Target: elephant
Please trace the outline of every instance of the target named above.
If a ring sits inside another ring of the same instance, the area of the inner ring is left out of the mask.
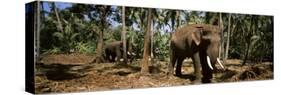
[[[120,60],[123,56],[123,42],[121,41],[114,41],[112,42],[111,42],[106,45],[105,46],[105,54],[106,60],[108,60],[110,62],[115,62],[116,57],[118,59],[116,60],[120,62],[122,60]],[[127,58],[131,60],[129,61],[132,62],[132,61],[134,57],[132,57],[136,54],[132,52],[131,46],[127,41],[127,49],[126,47],[127,54]]]
[[[174,67],[176,63],[176,71],[175,69],[176,76],[181,76],[182,74],[181,73],[182,63],[185,58],[191,58],[193,62],[194,68],[195,79],[194,82],[197,83],[210,83],[212,78],[212,74],[214,70],[220,70],[214,65],[219,62],[220,69],[224,70],[224,66],[223,65],[218,58],[219,54],[221,38],[221,32],[218,26],[214,25],[206,24],[189,24],[191,25],[186,25],[179,28],[171,35],[170,48],[170,62],[168,68],[168,74],[173,76],[174,72]],[[202,75],[204,76],[201,76],[201,71],[199,70],[202,70]],[[203,68],[200,68],[200,64],[201,66]]]

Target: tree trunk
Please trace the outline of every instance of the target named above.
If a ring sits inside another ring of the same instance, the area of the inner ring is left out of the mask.
[[[35,45],[34,50],[35,55],[34,58],[34,62],[37,62],[39,60],[40,52],[40,24],[41,26],[40,21],[40,1],[37,1],[36,5],[35,6],[36,10],[34,16],[35,14],[34,19],[35,23],[34,24],[35,27],[34,28],[35,32],[34,35],[35,33],[34,38],[34,42],[35,40],[34,47]]]
[[[147,22],[147,28],[145,33],[144,44],[144,49],[143,58],[142,62],[141,73],[145,75],[149,73],[149,60],[148,62],[150,50],[149,47],[150,49],[150,39],[149,35],[150,37],[151,27],[151,9],[148,9]]]
[[[228,58],[229,46],[230,40],[230,36],[231,28],[230,30],[231,22],[231,14],[229,14],[228,21],[228,26],[227,39],[226,45],[225,54],[223,61],[224,63]]]
[[[153,27],[149,30],[151,30],[151,35],[150,33],[151,40],[150,44],[151,43],[150,53],[150,57],[151,61],[150,59],[151,63],[154,63],[154,59],[153,48],[154,50],[153,44],[154,36]],[[153,22],[151,22],[152,27],[153,26]]]
[[[221,31],[221,13],[219,13],[219,19],[218,19],[219,24],[218,25],[220,29],[221,32],[223,32]],[[222,45],[220,45],[220,47],[219,47],[219,58],[221,58]],[[222,35],[221,35],[221,40],[222,40]],[[222,33],[221,33],[222,34]],[[222,41],[221,42],[222,42]]]
[[[219,57],[223,59],[225,58],[223,58],[224,56],[224,33],[223,28],[224,30],[223,26],[224,27],[222,18],[222,14],[220,12],[219,17],[220,22],[219,20],[220,23],[219,26],[220,26],[221,34],[221,40],[222,42],[221,43]]]
[[[122,6],[122,37],[121,38],[123,42],[123,57],[124,61],[122,62],[127,63],[127,57],[126,44],[126,29],[125,25],[126,27],[125,20],[125,6]]]
[[[106,25],[106,16],[107,18],[106,6],[103,6],[102,10],[100,11],[102,11],[101,20],[101,27],[99,28],[101,28],[99,32],[99,37],[97,46],[96,55],[96,63],[102,63],[100,62],[104,61],[102,54],[103,54],[103,46],[104,42],[103,41],[103,37],[104,33],[103,32],[105,31]]]
[[[101,63],[102,61],[102,57],[103,43],[103,30],[99,31],[99,37],[96,51],[96,63]]]
[[[177,29],[179,27],[181,23],[180,22],[180,10],[178,10],[176,11],[177,21],[177,27],[176,25]]]
[[[40,21],[40,1],[37,1],[37,62],[39,60],[40,50],[40,24],[41,26]]]
[[[248,53],[250,48],[250,44],[248,44],[247,47],[245,55],[243,62],[242,66],[243,65],[245,65],[248,57]]]
[[[236,23],[232,25],[232,29],[230,33],[230,37],[233,37],[233,33],[236,28],[237,24],[237,21]],[[233,20],[234,20],[234,19],[233,18]]]
[[[55,14],[57,19],[58,25],[59,30],[62,32],[63,32],[63,28],[62,25],[59,14],[58,15],[58,11],[56,7],[55,2],[53,2],[52,5],[54,9]]]
[[[251,46],[251,36],[252,38],[251,34],[252,35],[251,31],[252,32],[255,31],[254,26],[253,24],[256,23],[252,20],[254,20],[254,18],[252,15],[250,22],[250,27],[249,31],[246,32],[251,32],[250,33],[246,33],[248,34],[246,38],[247,39],[249,40],[246,40],[247,48],[246,49],[246,53],[242,64],[245,65],[248,58],[248,56]]]
[[[244,46],[246,46],[242,48],[246,48],[245,49],[244,53],[243,51],[244,55],[243,53],[244,57],[243,55],[244,58],[240,58],[244,60],[243,61],[242,65],[245,65],[246,61],[245,61],[245,57],[247,50],[247,45],[246,41],[247,43],[246,38],[246,37],[245,31],[246,32],[245,28],[246,30],[245,26],[246,25],[242,26],[241,25],[242,33],[242,37],[245,37],[244,40],[245,40],[244,44],[245,42]]]

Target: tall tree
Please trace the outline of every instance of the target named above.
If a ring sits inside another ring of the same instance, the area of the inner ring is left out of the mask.
[[[106,19],[109,14],[111,10],[111,7],[109,6],[96,6],[96,11],[100,11],[100,19],[101,19],[100,21],[101,25],[99,30],[98,33],[99,31],[98,35],[99,35],[97,47],[96,52],[96,63],[100,63],[103,59],[104,60],[102,56],[103,52],[103,48],[104,40],[103,42],[104,31],[106,31],[107,23]]]
[[[177,21],[175,22],[177,23],[176,26],[177,24],[176,28],[178,28],[180,26],[181,22],[180,15],[181,17],[181,10],[177,10],[176,13],[176,17]]]
[[[222,13],[219,13],[219,23],[221,34],[221,42],[222,40],[221,44],[220,51],[219,55],[220,53],[219,57],[222,57],[223,60],[224,58],[223,59],[224,55],[224,30],[223,32],[224,28],[222,16]]]
[[[34,15],[35,19],[36,23],[35,21],[36,28],[34,30],[36,29],[35,34],[34,32],[35,36],[34,34],[35,38],[34,36],[35,42],[35,47],[36,45],[35,50],[36,56],[35,57],[36,61],[33,62],[35,62],[39,60],[40,52],[40,16],[41,18],[40,13],[40,1],[37,1],[36,5],[35,9],[36,7],[36,12],[35,13],[37,14],[34,14],[35,16]]]
[[[152,64],[154,62],[154,58],[153,49],[154,47],[153,46],[154,42],[153,44],[154,37],[154,33],[153,30],[154,24],[152,20],[151,25],[152,25],[150,37],[151,37],[150,40],[151,40],[150,45],[151,43],[150,48],[150,58],[152,60],[150,60]]]
[[[156,46],[155,48],[154,45],[155,47],[154,43],[155,45],[155,40],[154,35],[156,31],[156,30],[153,29],[156,27],[156,23],[161,26],[160,24],[163,23],[158,19],[162,19],[160,17],[160,15],[159,11],[158,13],[156,9],[152,9],[151,12],[152,12],[151,15],[152,15],[151,20],[152,20],[151,25],[152,25],[151,32],[151,36],[150,34],[151,40],[151,46],[150,50],[151,54],[150,52],[151,63],[154,63],[155,54],[154,56],[155,51],[154,53]]]
[[[53,2],[51,3],[56,16],[57,21],[58,25],[57,25],[60,31],[63,32],[63,28],[60,18],[60,14],[59,16],[58,10],[55,4],[55,2]]]
[[[228,17],[228,25],[227,38],[225,51],[225,55],[223,61],[224,63],[225,61],[226,59],[227,61],[229,50],[230,36],[231,28],[231,22],[232,24],[231,19],[231,12]]]
[[[125,17],[125,6],[122,6],[122,37],[121,38],[123,42],[123,55],[124,63],[127,63],[127,57],[126,44],[126,30]]]
[[[247,30],[245,41],[246,39],[246,48],[245,52],[246,50],[245,55],[243,61],[243,63],[241,64],[245,65],[248,58],[249,53],[251,52],[252,45],[253,41],[252,43],[254,35],[254,34],[256,31],[256,22],[257,20],[255,15],[251,15],[250,17],[249,15],[250,20],[249,24],[250,24],[248,27],[248,32]]]
[[[143,57],[141,71],[142,74],[148,74],[149,72],[149,61],[148,61],[150,53],[150,48],[149,50],[150,46],[150,41],[151,23],[152,19],[151,21],[152,15],[152,11],[151,13],[152,9],[150,8],[148,9],[147,20],[147,26],[145,34],[144,44],[144,48]]]

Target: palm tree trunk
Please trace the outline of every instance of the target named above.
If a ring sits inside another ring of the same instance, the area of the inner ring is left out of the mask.
[[[62,32],[63,32],[63,28],[62,25],[58,11],[56,7],[55,2],[52,2],[52,5],[54,9],[55,14],[57,19],[58,25],[59,30]]]
[[[106,23],[107,12],[106,11],[106,6],[103,6],[102,10],[100,11],[102,11],[101,20],[101,30],[99,32],[99,37],[97,46],[96,55],[96,63],[102,63],[100,62],[104,61],[102,54],[103,54],[103,43],[104,45],[103,37],[104,33],[103,32],[105,31]]]
[[[245,65],[248,57],[248,53],[250,48],[250,44],[248,44],[247,47],[244,59],[242,65]]]
[[[223,62],[225,62],[227,60],[228,56],[229,49],[230,39],[230,34],[231,30],[230,32],[231,28],[230,30],[231,22],[231,14],[229,14],[228,21],[228,26],[227,39],[225,53],[225,58],[224,56]]]
[[[222,40],[221,44],[222,43],[220,47],[220,51],[219,56],[220,58],[224,59],[224,35],[223,28],[224,30],[223,26],[224,28],[222,17],[222,13],[219,13],[219,16],[220,24],[219,24],[221,32],[221,42]]]
[[[181,21],[180,18],[180,12],[181,14],[180,10],[175,11],[178,13],[176,13],[177,17],[177,27],[176,25],[177,29],[179,27],[181,23],[179,22]]]
[[[151,30],[150,38],[151,36],[150,40],[151,39],[150,45],[151,44],[150,53],[150,57],[151,61],[150,59],[151,63],[154,63],[154,59],[153,48],[154,50],[153,44],[154,36],[153,27],[149,30]],[[153,20],[151,23],[152,27],[153,25]]]
[[[36,22],[34,23],[35,25],[34,24],[35,28],[34,26],[35,30],[34,28],[35,32],[35,36],[34,34],[35,38],[34,36],[35,41],[34,45],[35,43],[35,49],[34,47],[35,51],[34,49],[36,55],[35,56],[35,61],[33,62],[37,62],[39,60],[40,52],[40,1],[37,1],[36,5],[34,6],[36,6],[35,9],[36,7],[35,16],[34,17]]]
[[[147,28],[145,33],[144,44],[144,48],[143,59],[142,64],[141,73],[145,75],[149,73],[149,60],[148,62],[150,50],[149,47],[150,49],[150,39],[149,35],[150,37],[151,27],[151,9],[148,9],[147,22]]]
[[[122,37],[121,38],[123,42],[123,55],[124,63],[127,63],[127,57],[126,44],[126,30],[125,25],[126,27],[125,20],[125,6],[122,6]]]
[[[99,31],[99,37],[96,51],[96,63],[101,63],[102,59],[102,55],[103,41],[103,31]]]
[[[246,40],[247,47],[246,52],[242,65],[245,65],[248,58],[248,56],[251,46],[251,41],[250,40],[252,39],[247,39],[249,40]],[[253,26],[254,22],[254,20],[253,22],[254,18],[252,15],[250,22],[250,28],[248,32],[247,30],[248,33],[246,34],[248,34],[246,38],[250,37],[252,36],[250,36],[252,31],[254,31],[253,27],[254,28]],[[249,32],[250,32],[250,33],[249,34]]]

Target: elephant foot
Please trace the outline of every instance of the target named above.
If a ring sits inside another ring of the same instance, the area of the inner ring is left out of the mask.
[[[177,73],[176,71],[176,76],[182,76],[182,74],[181,73]]]
[[[202,79],[202,83],[211,83],[211,79],[203,78]]]
[[[176,70],[175,74],[176,72],[176,76],[182,76],[181,70]]]

